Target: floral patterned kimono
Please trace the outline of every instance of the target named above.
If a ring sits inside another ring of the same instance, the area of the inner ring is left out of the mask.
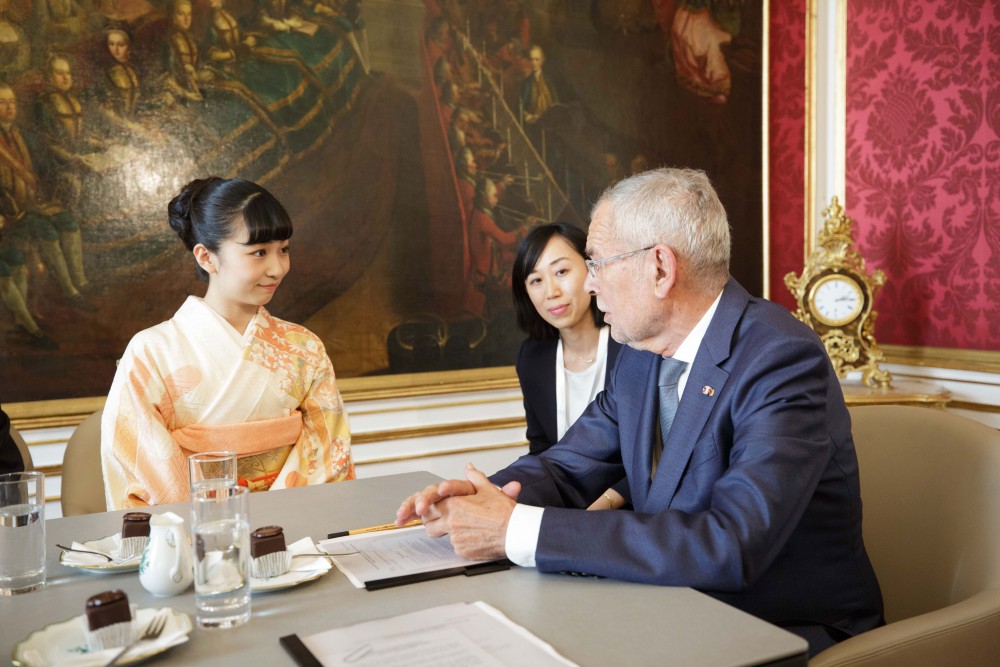
[[[189,297],[172,319],[137,334],[130,342],[116,372],[102,418],[102,463],[108,509],[118,509],[184,501],[189,498],[188,454],[227,450],[237,452],[239,483],[258,491],[353,479],[355,475],[351,454],[349,426],[331,363],[319,338],[303,327],[274,318],[261,306],[242,335],[200,298]]]

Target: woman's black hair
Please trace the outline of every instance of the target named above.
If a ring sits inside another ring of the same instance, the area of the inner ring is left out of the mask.
[[[272,194],[258,184],[241,179],[224,179],[219,177],[191,180],[168,204],[168,221],[172,229],[177,233],[188,250],[192,250],[200,243],[213,253],[218,252],[222,242],[233,237],[241,222],[245,222],[249,235],[246,246],[290,239],[293,232],[291,219],[285,209]],[[199,278],[207,281],[208,272],[196,265]]]
[[[541,341],[557,340],[559,336],[558,330],[542,318],[533,304],[527,292],[526,279],[533,272],[538,261],[550,240],[557,235],[561,237],[583,257],[586,257],[586,235],[581,229],[566,223],[557,222],[536,226],[526,235],[519,245],[512,271],[512,291],[517,323],[530,339]],[[590,309],[596,327],[602,327],[604,323],[603,313],[598,309],[596,299],[591,296]]]

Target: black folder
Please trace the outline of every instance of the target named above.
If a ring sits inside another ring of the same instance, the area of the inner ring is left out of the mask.
[[[496,561],[492,561],[404,575],[374,580],[365,582],[365,589],[371,591],[383,589],[460,575],[472,576],[510,569],[511,562],[505,558]]]

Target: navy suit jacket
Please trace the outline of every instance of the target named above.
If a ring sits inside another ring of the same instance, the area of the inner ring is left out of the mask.
[[[526,436],[529,442],[529,453],[533,455],[539,454],[547,449],[558,440],[557,433],[556,376],[555,364],[558,340],[544,341],[526,339],[520,346],[515,366],[522,392],[527,425]],[[604,386],[608,386],[613,368],[622,345],[609,338]]]
[[[780,306],[751,296],[731,278],[695,358],[654,479],[650,480],[651,447],[655,433],[659,355],[624,348],[608,385],[559,442],[539,456],[524,456],[491,478],[498,485],[516,479],[524,485],[518,502],[545,507],[536,552],[536,567],[544,572],[574,571],[639,582],[694,587],[778,625],[827,629],[835,639],[851,636],[883,624],[881,594],[862,539],[858,470],[849,417],[838,380],[818,336]],[[581,511],[593,498],[627,474],[634,511]]]

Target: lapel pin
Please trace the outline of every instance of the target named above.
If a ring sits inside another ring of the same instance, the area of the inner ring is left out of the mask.
[[[702,387],[701,392],[702,394],[710,397],[714,396],[715,390],[710,386],[706,385]]]

